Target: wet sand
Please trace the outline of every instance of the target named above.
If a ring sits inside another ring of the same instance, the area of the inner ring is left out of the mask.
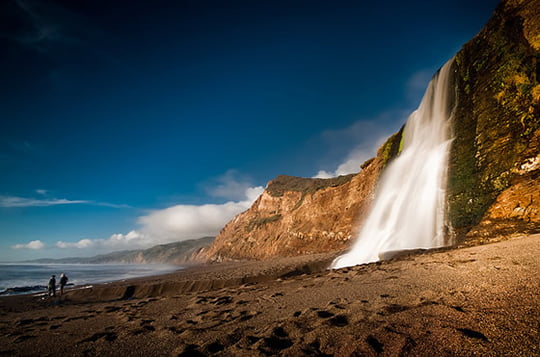
[[[269,261],[219,264],[197,267],[162,276],[101,285],[89,289],[69,290],[63,297],[47,298],[20,296],[0,298],[0,355],[74,355],[193,356],[216,355],[226,356],[305,355],[365,356],[434,355],[531,356],[540,355],[540,234],[480,246],[426,253],[383,262],[332,271],[326,269],[333,255],[318,255]]]

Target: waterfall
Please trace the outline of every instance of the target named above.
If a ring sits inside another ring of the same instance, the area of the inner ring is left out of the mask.
[[[449,126],[453,112],[454,90],[452,78],[452,59],[443,66],[430,82],[418,109],[409,116],[403,134],[402,152],[389,164],[381,175],[373,204],[356,241],[349,252],[337,258],[332,265],[333,269],[378,261],[385,253],[412,249],[441,247],[445,245],[445,211],[447,167],[448,156],[451,142]]]

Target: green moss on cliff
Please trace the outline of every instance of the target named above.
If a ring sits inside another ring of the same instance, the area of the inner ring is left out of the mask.
[[[385,166],[402,151],[403,146],[403,142],[404,136],[403,137],[404,125],[398,132],[394,134],[383,144],[379,150],[378,154],[382,159],[383,167]]]
[[[478,222],[499,193],[510,185],[513,177],[513,168],[522,159],[522,155],[532,134],[540,126],[540,89],[538,79],[540,54],[524,35],[524,22],[530,27],[537,28],[539,19],[537,6],[530,2],[507,1],[500,4],[492,18],[483,30],[456,55],[456,81],[458,93],[458,105],[455,115],[454,133],[455,137],[451,154],[449,176],[449,218],[451,224],[459,234],[465,232]]]

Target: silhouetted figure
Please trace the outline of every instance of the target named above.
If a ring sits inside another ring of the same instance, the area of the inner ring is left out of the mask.
[[[56,296],[56,291],[55,293],[56,287],[56,282],[55,275],[52,275],[49,281],[48,286],[48,292],[49,296]]]
[[[60,295],[62,296],[64,291],[64,287],[67,283],[68,281],[68,277],[63,273],[62,272],[60,279]]]

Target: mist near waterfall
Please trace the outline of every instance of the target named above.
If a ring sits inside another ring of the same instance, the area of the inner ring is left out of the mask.
[[[401,153],[385,169],[380,178],[371,210],[364,223],[357,239],[350,251],[334,260],[332,268],[339,268],[378,261],[385,253],[412,249],[441,247],[447,245],[445,230],[446,225],[445,216],[448,157],[451,143],[450,124],[453,115],[454,87],[452,78],[453,72],[453,58],[438,71],[429,84],[418,109],[409,116],[403,133]]]

